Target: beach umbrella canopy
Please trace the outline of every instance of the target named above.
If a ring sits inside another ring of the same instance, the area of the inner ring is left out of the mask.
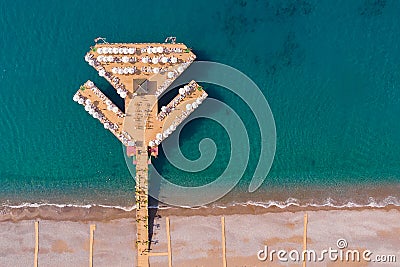
[[[94,86],[94,83],[92,81],[88,81],[87,84],[88,88],[89,86],[90,88]]]
[[[155,146],[155,142],[154,141],[150,141],[149,144],[150,148],[151,147]]]
[[[112,50],[113,54],[118,54],[118,50],[119,51],[117,47],[113,47]]]
[[[100,115],[96,112],[93,113],[93,118],[96,118],[96,120],[99,116]]]
[[[90,59],[88,54],[86,54],[85,57],[85,61],[88,62],[89,60]]]
[[[163,47],[159,46],[161,47],[157,47],[157,51],[158,53],[162,53],[163,51]]]
[[[86,99],[85,103],[86,105],[90,105],[91,104],[91,100],[90,99]]]
[[[168,72],[168,75],[167,73],[168,78],[173,78],[174,76],[174,72]]]
[[[123,48],[123,52],[124,54],[128,54],[128,48]]]
[[[157,139],[156,141],[155,139],[155,144],[158,145],[161,143],[161,140]]]
[[[109,129],[109,124],[107,123],[105,123],[104,126],[105,129]]]
[[[175,131],[176,130],[176,126],[174,125],[172,125],[168,128],[172,131]]]
[[[156,135],[156,139],[157,139],[161,140],[163,136],[162,135],[161,133],[157,133]]]
[[[99,70],[99,76],[102,76],[102,78],[105,74],[105,70],[104,69],[100,69],[102,70]]]
[[[158,57],[153,57],[152,62],[153,64],[157,64],[159,61]]]
[[[166,63],[168,62],[168,57],[162,57],[161,60],[161,62],[165,64]]]
[[[122,68],[118,68],[118,74],[123,74],[123,69]]]
[[[98,54],[102,54],[103,52],[103,47],[102,49],[101,47],[96,50],[96,51]]]
[[[78,95],[74,95],[73,98],[73,99],[74,102],[78,102],[79,98],[79,96]]]
[[[166,106],[162,106],[161,109],[163,112],[166,112],[167,109]]]
[[[135,53],[135,49],[133,48],[129,48],[128,51],[129,54],[134,54]]]
[[[185,89],[184,88],[180,88],[179,90],[179,94],[184,95],[185,93]]]
[[[94,61],[93,60],[89,60],[88,63],[91,67],[92,66],[94,65]]]
[[[117,74],[118,72],[118,68],[114,67],[113,66],[112,71],[113,74]]]
[[[123,48],[119,48],[118,51],[119,54],[123,54]]]
[[[135,69],[132,67],[128,68],[129,75],[130,74],[134,74],[135,73]]]
[[[97,61],[102,62],[104,58],[104,56],[103,55],[99,55],[97,58]]]
[[[166,138],[170,135],[168,134],[166,130],[163,134],[163,137]]]
[[[197,97],[196,102],[199,106],[202,102],[202,100],[198,98]]]
[[[78,101],[78,103],[82,105],[84,102],[84,101],[81,97]]]
[[[168,128],[166,131],[168,134],[169,136],[172,132],[172,130]]]
[[[199,105],[195,102],[193,103],[192,104],[193,109],[197,108],[198,106]]]
[[[187,104],[186,106],[186,110],[188,110],[188,111],[192,109],[192,105],[191,104]]]
[[[152,50],[150,46],[149,49],[148,47],[146,52],[149,54],[153,53],[152,52]]]
[[[122,90],[121,88],[118,88],[117,91],[118,94],[121,94]]]
[[[129,62],[129,58],[127,56],[123,56],[122,58],[122,62],[126,63]]]
[[[143,63],[148,63],[148,57],[143,57],[142,60]]]
[[[107,106],[111,105],[112,104],[111,100],[107,99],[105,102]]]
[[[125,92],[123,92],[119,95],[123,98],[126,98],[127,97],[127,93]]]
[[[114,57],[110,55],[110,56],[107,57],[107,61],[109,62],[113,62],[114,61]]]
[[[184,70],[185,69],[181,66],[179,66],[177,70],[178,70],[179,73],[182,73]]]
[[[172,63],[176,63],[177,62],[177,58],[175,57],[171,57],[171,61]]]
[[[89,105],[86,105],[85,108],[86,111],[89,111],[91,109]]]
[[[95,111],[94,110],[90,108],[88,111],[89,114],[92,115],[93,115]]]
[[[129,74],[129,72],[128,68],[124,68],[123,70],[124,74]]]
[[[107,110],[111,111],[113,106],[112,105],[108,105],[107,108]]]
[[[114,106],[112,109],[113,112],[116,113],[118,112],[118,107]]]
[[[153,73],[157,74],[157,72],[158,74],[160,70],[157,66],[156,68],[153,68]]]
[[[151,49],[152,53],[157,53],[157,48],[156,47],[152,47]]]

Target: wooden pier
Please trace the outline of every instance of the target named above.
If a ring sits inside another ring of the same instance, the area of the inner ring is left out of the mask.
[[[194,81],[179,89],[179,94],[158,113],[158,100],[178,76],[193,62],[196,57],[184,44],[178,43],[101,43],[92,47],[85,57],[86,61],[97,70],[100,76],[105,78],[117,91],[120,96],[125,99],[125,114],[93,84],[90,80],[81,86],[74,96],[74,100],[85,107],[86,111],[103,124],[104,128],[110,130],[125,146],[135,148],[130,150],[128,156],[134,156],[136,165],[136,185],[135,192],[136,206],[137,238],[136,242],[137,252],[137,266],[149,266],[149,256],[168,256],[171,267],[171,252],[169,247],[168,253],[149,253],[150,242],[149,238],[148,201],[148,167],[150,155],[157,152],[156,147],[175,130],[178,125],[198,107],[207,96],[206,92]]]

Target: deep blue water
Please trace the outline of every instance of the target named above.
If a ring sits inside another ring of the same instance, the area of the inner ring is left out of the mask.
[[[299,187],[350,185],[399,185],[400,173],[400,72],[400,2],[379,0],[337,1],[300,0],[296,1],[204,1],[197,3],[186,1],[156,1],[151,4],[141,1],[98,1],[1,1],[0,6],[0,123],[0,201],[5,202],[108,203],[126,205],[132,202],[134,182],[127,169],[119,142],[72,100],[73,94],[86,79],[91,79],[111,98],[117,100],[115,91],[82,59],[96,36],[102,36],[113,42],[163,42],[166,36],[173,35],[193,49],[199,60],[208,60],[227,64],[247,74],[262,90],[273,112],[277,130],[277,151],[272,169],[261,189],[267,194],[270,188],[286,188],[293,193]],[[243,201],[253,197],[243,192],[254,173],[260,139],[255,119],[250,110],[239,98],[220,87],[204,84],[209,96],[226,102],[240,115],[250,133],[251,161],[237,191]],[[206,120],[196,120],[182,133],[181,149],[188,158],[198,158],[197,144],[203,137],[212,137],[222,150],[229,147],[224,130],[216,124]],[[191,175],[175,169],[162,156],[154,163],[161,173],[180,184],[200,184],[214,180],[228,162],[221,150],[216,161],[204,173]]]

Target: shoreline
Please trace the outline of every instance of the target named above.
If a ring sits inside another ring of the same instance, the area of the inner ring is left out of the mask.
[[[9,208],[0,212],[0,222],[16,222],[34,220],[63,221],[78,222],[108,222],[121,219],[126,219],[135,218],[136,213],[136,209],[127,210],[111,207],[94,206],[90,207],[71,207],[73,206],[60,207],[52,205],[45,205],[37,207]],[[211,207],[189,208],[183,208],[171,207],[166,209],[160,208],[156,209],[156,214],[164,217],[168,216],[185,217],[202,216],[200,217],[215,216],[240,215],[258,215],[282,213],[288,213],[330,211],[387,211],[394,210],[400,212],[400,206],[390,204],[383,207],[359,206],[361,207],[342,207],[326,206],[316,207],[310,206],[306,207],[293,205],[283,208],[275,206],[266,208],[254,205],[239,205],[227,207]],[[150,209],[154,211],[154,208]]]

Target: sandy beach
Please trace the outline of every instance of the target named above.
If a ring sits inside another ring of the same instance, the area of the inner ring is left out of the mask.
[[[396,263],[384,263],[373,262],[376,255],[395,256],[399,262],[400,230],[400,209],[396,207],[388,207],[383,209],[358,209],[296,210],[292,211],[280,210],[251,210],[242,208],[242,212],[234,210],[223,212],[219,211],[212,214],[197,210],[197,214],[193,212],[160,211],[155,219],[152,252],[167,252],[166,216],[170,217],[170,228],[173,266],[223,266],[221,223],[221,216],[225,217],[226,254],[227,266],[300,266],[302,262],[295,262],[288,258],[288,262],[280,262],[275,254],[272,261],[268,258],[264,261],[258,260],[257,253],[268,245],[268,250],[302,251],[303,245],[304,213],[308,214],[307,235],[307,249],[316,251],[317,255],[323,250],[334,249],[338,250],[337,239],[344,239],[348,244],[342,251],[358,249],[361,254],[360,262],[331,261],[327,254],[323,262],[307,262],[307,266],[397,266]],[[136,257],[135,244],[135,217],[125,218],[121,214],[106,220],[75,220],[55,220],[39,219],[39,266],[89,266],[89,224],[95,224],[93,255],[94,266],[134,266]],[[15,221],[3,219],[0,225],[0,266],[33,266],[35,237],[34,226],[34,219]],[[152,266],[168,266],[168,256],[154,256],[149,259]],[[362,259],[362,253],[366,250],[371,250],[370,263]],[[94,218],[93,211],[86,218]],[[123,215],[133,215],[134,211],[128,212]]]

